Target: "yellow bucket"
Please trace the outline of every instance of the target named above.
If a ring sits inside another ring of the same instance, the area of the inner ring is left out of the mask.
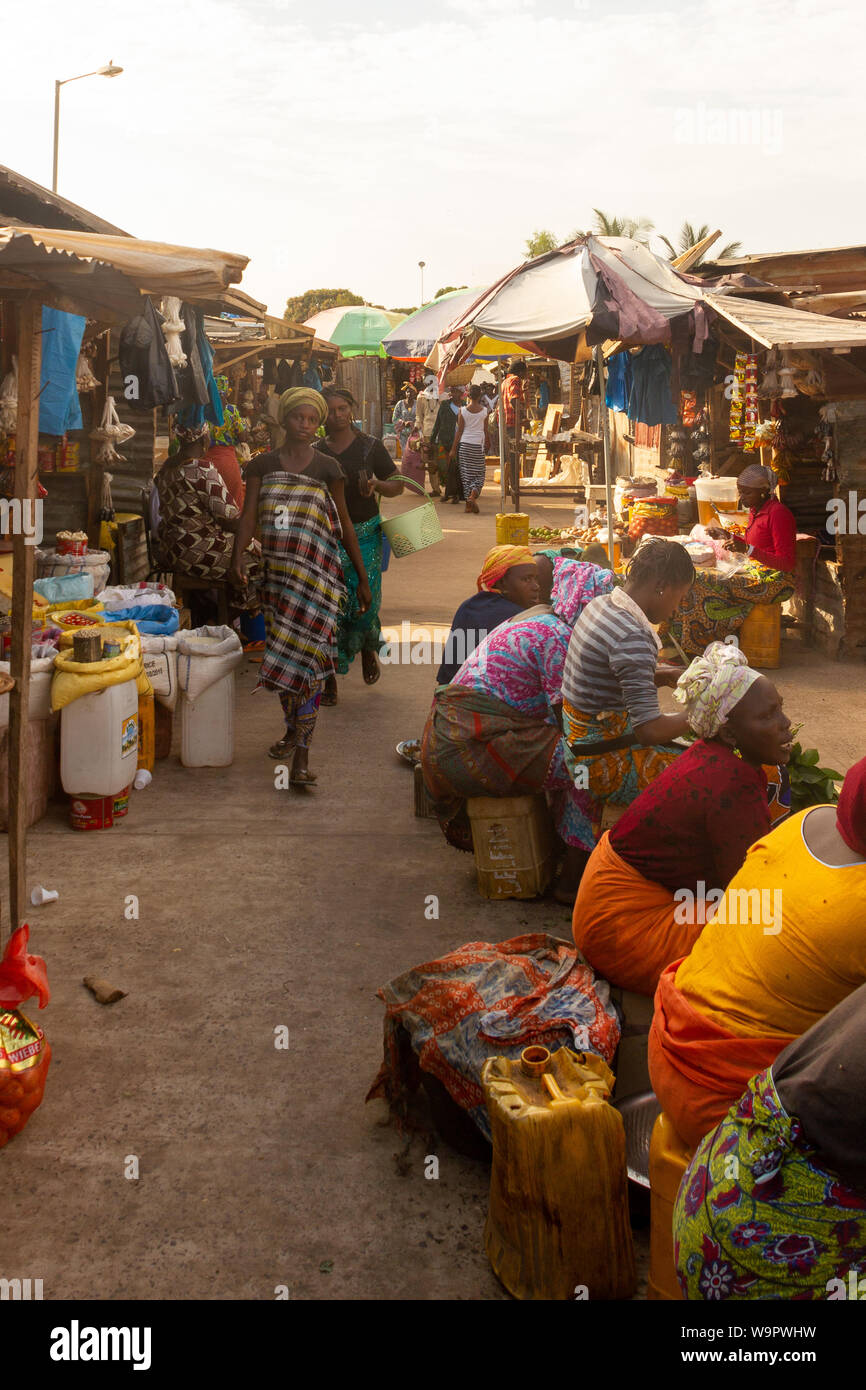
[[[528,514],[518,513],[496,514],[496,544],[528,546],[529,542],[529,528],[530,518]]]
[[[780,664],[781,630],[781,604],[755,604],[738,633],[739,645],[750,666],[757,669],[777,669]]]

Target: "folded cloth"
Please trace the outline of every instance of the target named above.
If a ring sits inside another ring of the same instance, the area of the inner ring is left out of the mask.
[[[383,1063],[366,1099],[385,1097],[399,1118],[404,1115],[409,1093],[419,1086],[419,1068],[442,1082],[455,1102],[469,1114],[488,1141],[491,1133],[480,1076],[483,1064],[490,1056],[517,1058],[525,1047],[539,1042],[553,1052],[561,1047],[597,1054],[610,1063],[620,1039],[620,1025],[605,981],[598,978],[571,944],[537,932],[499,943],[471,942],[437,960],[417,966],[377,991],[386,1006]],[[408,1034],[412,1051],[400,1047],[401,1029]]]
[[[702,924],[677,923],[675,916],[677,906],[673,894],[667,887],[646,878],[622,858],[610,844],[610,832],[605,832],[592,854],[584,871],[575,903],[572,925],[575,944],[596,972],[614,985],[647,996],[654,995],[662,971],[669,962],[687,955],[702,929]]]
[[[793,1041],[793,1036],[736,1036],[693,1008],[674,983],[681,960],[675,960],[662,971],[655,997],[655,1011],[650,1031],[648,1055],[651,1082],[660,1104],[684,1142],[695,1147],[723,1118],[732,1104],[737,1101],[752,1077],[771,1065],[783,1048]]]
[[[113,611],[106,615],[106,620],[113,622],[120,621],[133,621],[141,634],[166,636],[176,632],[179,627],[179,613],[177,609],[161,603],[137,604],[131,607]]]

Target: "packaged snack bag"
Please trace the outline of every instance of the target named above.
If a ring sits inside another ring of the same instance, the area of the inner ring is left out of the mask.
[[[51,1049],[42,1029],[30,1021],[16,1006],[35,994],[42,1009],[51,997],[43,958],[27,954],[29,927],[25,924],[12,934],[0,965],[0,1148],[24,1128],[31,1115],[41,1102],[51,1057]]]

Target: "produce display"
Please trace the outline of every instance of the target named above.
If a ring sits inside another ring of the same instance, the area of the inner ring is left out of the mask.
[[[530,528],[529,533],[530,542],[543,543],[550,545],[571,545],[584,547],[598,541],[600,532],[606,532],[606,521],[591,522],[586,528],[572,527],[557,528],[545,527]],[[626,528],[621,522],[614,522],[614,540],[626,536]]]

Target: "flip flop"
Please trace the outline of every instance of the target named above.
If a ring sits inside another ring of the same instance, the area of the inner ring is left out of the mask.
[[[279,760],[285,757],[292,752],[295,746],[295,737],[285,736],[283,739],[278,741],[268,749],[268,756],[275,760]]]
[[[381,671],[378,661],[374,653],[362,653],[362,665],[364,682],[368,685],[373,685],[380,679]],[[365,668],[364,656],[372,656],[376,664],[371,673]]]

